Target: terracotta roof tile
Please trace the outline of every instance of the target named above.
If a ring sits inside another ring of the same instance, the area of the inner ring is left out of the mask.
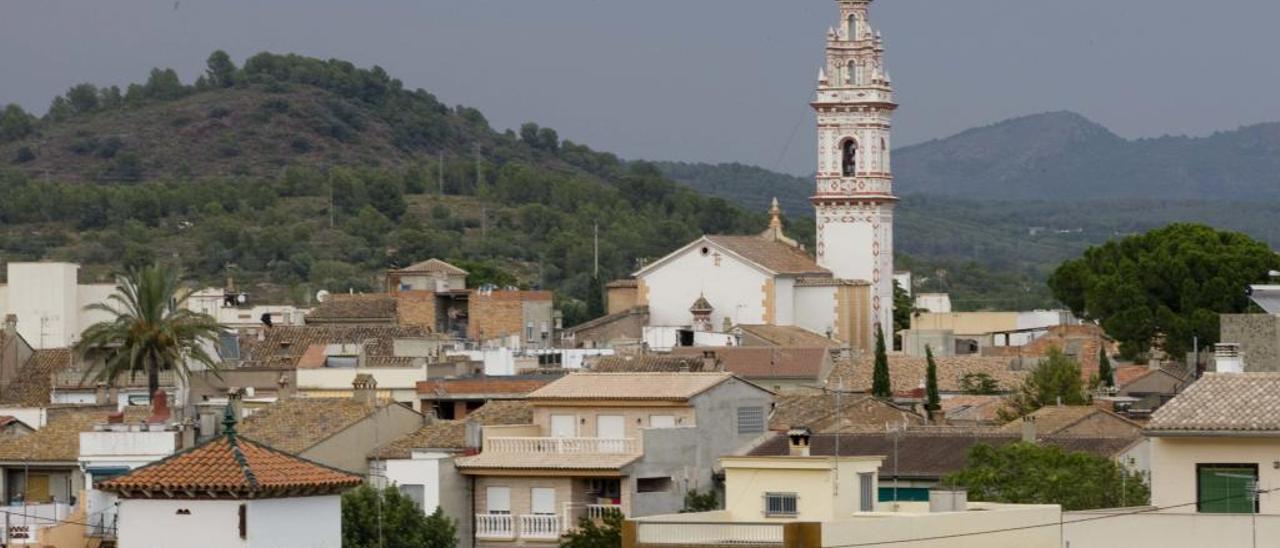
[[[238,367],[249,367],[294,369],[303,365],[316,366],[317,355],[322,357],[325,346],[333,344],[362,345],[367,358],[380,358],[394,356],[394,339],[426,337],[426,333],[421,327],[385,325],[365,326],[280,326],[242,331],[239,335],[242,359]],[[318,365],[324,365],[322,358]]]
[[[338,492],[362,484],[361,476],[344,472],[293,456],[249,440],[224,435],[191,449],[183,451],[120,476],[98,484],[98,488],[131,496],[145,493],[149,497],[157,495],[184,498],[192,496],[187,492],[197,492],[200,497],[210,492],[248,498],[276,495],[301,489],[318,489],[324,492]]]
[[[513,396],[522,396],[538,389],[555,380],[555,377],[543,376],[537,378],[483,377],[471,378],[440,379],[417,382],[417,393],[425,395],[433,395],[439,397],[445,397],[465,395],[492,395],[497,394]]]
[[[534,402],[552,400],[660,400],[685,401],[733,378],[730,373],[572,373],[529,394],[529,400]]]
[[[986,373],[997,381],[1001,391],[1013,391],[1020,387],[1028,375],[1026,371],[1011,370],[1012,360],[1006,357],[967,356],[935,357],[938,368],[939,391],[957,393],[964,391],[960,382],[966,374]],[[875,356],[866,355],[850,360],[839,360],[828,380],[829,386],[836,386],[843,381],[843,390],[869,392],[871,388]],[[895,393],[905,393],[916,389],[924,383],[927,366],[925,357],[889,355],[889,365],[892,388]]]
[[[837,398],[834,393],[782,393],[775,396],[775,407],[769,423],[770,430],[784,431],[794,426],[805,426],[817,433],[884,432],[887,426],[919,425],[924,424],[924,419],[915,413],[869,396],[857,394],[847,394]],[[839,411],[837,414],[837,400],[839,400]]]
[[[0,404],[33,407],[49,405],[55,376],[71,367],[72,355],[70,349],[47,349],[45,350],[36,350],[18,372],[15,379],[0,394]]]
[[[1130,420],[1092,405],[1074,406],[1062,406],[1046,406],[1030,414],[1035,418],[1037,436],[1051,436],[1063,433],[1079,423],[1096,415],[1108,418],[1131,428],[1132,433],[1136,434],[1141,431],[1142,426]],[[1022,426],[1021,421],[1014,421],[1001,427],[1001,431],[1012,434],[1022,432]]]
[[[467,275],[468,272],[454,265],[439,259],[432,258],[425,261],[419,262],[399,270],[395,270],[392,272],[401,273],[426,273],[441,272],[458,275]]]
[[[306,322],[365,321],[375,321],[391,323],[396,322],[398,309],[395,297],[389,294],[362,294],[350,295],[334,294],[326,301],[315,307],[306,317]]]
[[[826,373],[830,362],[830,354],[828,348],[728,347],[687,347],[674,349],[673,354],[680,356],[701,357],[712,351],[719,365],[718,370],[726,371],[750,379],[805,379],[817,381]]]
[[[757,235],[737,236],[716,235],[706,237],[709,241],[766,269],[779,274],[793,275],[812,274],[830,274],[829,270],[819,266],[806,251],[783,242]]]
[[[467,448],[466,431],[466,422],[473,422],[483,425],[511,425],[532,423],[532,409],[528,402],[505,400],[488,402],[468,415],[466,420],[448,421],[438,421],[425,425],[420,429],[378,449],[372,454],[370,458],[389,459],[408,459],[413,450],[437,449],[460,450]]]
[[[1280,373],[1207,373],[1155,412],[1147,426],[1148,431],[1157,435],[1162,432],[1253,432],[1280,433],[1280,414],[1276,413],[1280,406]]]
[[[610,356],[600,356],[590,367],[591,371],[602,373],[629,373],[662,372],[674,373],[681,372],[697,372],[702,371],[704,363],[700,355],[696,356],[686,356],[662,354],[621,354]]]
[[[24,436],[12,438],[0,438],[0,461],[47,462],[76,462],[79,457],[79,433],[93,431],[95,424],[106,423],[108,414],[115,408],[94,407],[82,409],[77,408],[50,410],[46,426]],[[144,407],[127,407],[126,411],[125,422],[133,423],[141,421],[150,415],[149,409]]]
[[[372,415],[378,407],[357,401],[353,398],[317,398],[296,397],[278,401],[259,410],[245,419],[239,428],[242,437],[254,440],[292,454],[301,453],[333,435]]]
[[[825,347],[832,348],[841,346],[840,342],[796,326],[752,325],[738,325],[733,328],[741,331],[746,335],[752,336],[769,345],[785,347]]]
[[[940,404],[948,422],[970,422],[978,424],[995,424],[1003,422],[999,416],[999,410],[1005,406],[1007,397],[998,395],[973,395],[963,394],[941,399]]]

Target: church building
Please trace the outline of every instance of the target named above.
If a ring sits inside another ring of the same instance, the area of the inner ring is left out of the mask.
[[[842,342],[857,350],[871,350],[876,326],[882,326],[887,337],[892,335],[894,267],[893,260],[893,213],[897,198],[893,195],[890,156],[891,117],[895,109],[890,79],[884,65],[884,45],[880,34],[872,29],[868,15],[872,0],[838,0],[839,24],[827,30],[826,64],[819,72],[816,99],[812,104],[817,116],[818,156],[815,196],[816,244],[813,254],[783,233],[779,210],[775,199],[768,229],[757,235],[736,236],[710,235],[699,239],[636,272],[639,304],[648,305],[650,330],[676,330],[683,344],[703,332],[730,332],[735,326],[758,325],[795,326]]]

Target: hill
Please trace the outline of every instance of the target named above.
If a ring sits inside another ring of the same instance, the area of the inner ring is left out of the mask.
[[[159,260],[175,260],[202,283],[219,284],[229,275],[262,297],[304,301],[318,289],[366,291],[380,287],[379,271],[435,256],[457,261],[476,274],[471,282],[556,288],[569,325],[583,318],[594,265],[593,233],[599,226],[601,277],[624,276],[636,267],[636,259],[660,256],[702,233],[750,233],[766,225],[764,212],[747,212],[720,199],[705,197],[669,179],[649,164],[620,162],[615,156],[558,138],[554,130],[527,123],[519,132],[495,132],[476,109],[444,106],[425,90],[408,90],[377,67],[363,70],[345,62],[265,53],[249,58],[241,69],[219,52],[210,57],[208,73],[192,85],[181,84],[173,71],[156,69],[147,82],[120,89],[78,85],[54,100],[48,113],[38,118],[10,105],[0,115],[0,159],[9,164],[0,174],[0,256],[5,260],[67,260],[85,264],[84,278],[100,281],[123,266]]]

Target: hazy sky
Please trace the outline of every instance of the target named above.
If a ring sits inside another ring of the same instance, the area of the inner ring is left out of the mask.
[[[822,58],[824,30],[837,20],[832,0],[367,0],[0,0],[0,103],[15,102],[43,114],[52,96],[81,81],[112,85],[144,80],[151,66],[172,66],[188,81],[198,75],[210,51],[225,48],[237,62],[260,50],[342,58],[363,65],[379,64],[410,87],[423,87],[448,103],[478,107],[500,129],[531,120],[557,129],[561,136],[630,158],[744,162],[800,173],[812,171],[813,121],[807,105]],[[1054,110],[1075,110],[1128,137],[1207,133],[1280,118],[1279,3],[1259,0],[880,0],[873,8],[873,23],[886,37],[889,67],[902,107],[896,120],[896,143],[911,144],[1018,115]]]

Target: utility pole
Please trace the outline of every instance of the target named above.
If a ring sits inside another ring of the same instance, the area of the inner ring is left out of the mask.
[[[438,153],[437,171],[438,192],[442,197],[444,194],[444,154],[443,151]]]
[[[329,217],[329,227],[333,228],[335,224],[334,215],[334,206],[335,202],[334,191],[334,183],[331,175],[329,185],[329,205],[328,209]]]
[[[487,238],[487,206],[482,206],[481,215],[482,240]]]
[[[599,278],[599,238],[598,221],[593,226],[594,230],[593,243],[594,269],[594,277]]]
[[[477,190],[481,187],[483,179],[482,164],[481,147],[478,142],[473,145],[474,152],[475,176],[475,186]]]

